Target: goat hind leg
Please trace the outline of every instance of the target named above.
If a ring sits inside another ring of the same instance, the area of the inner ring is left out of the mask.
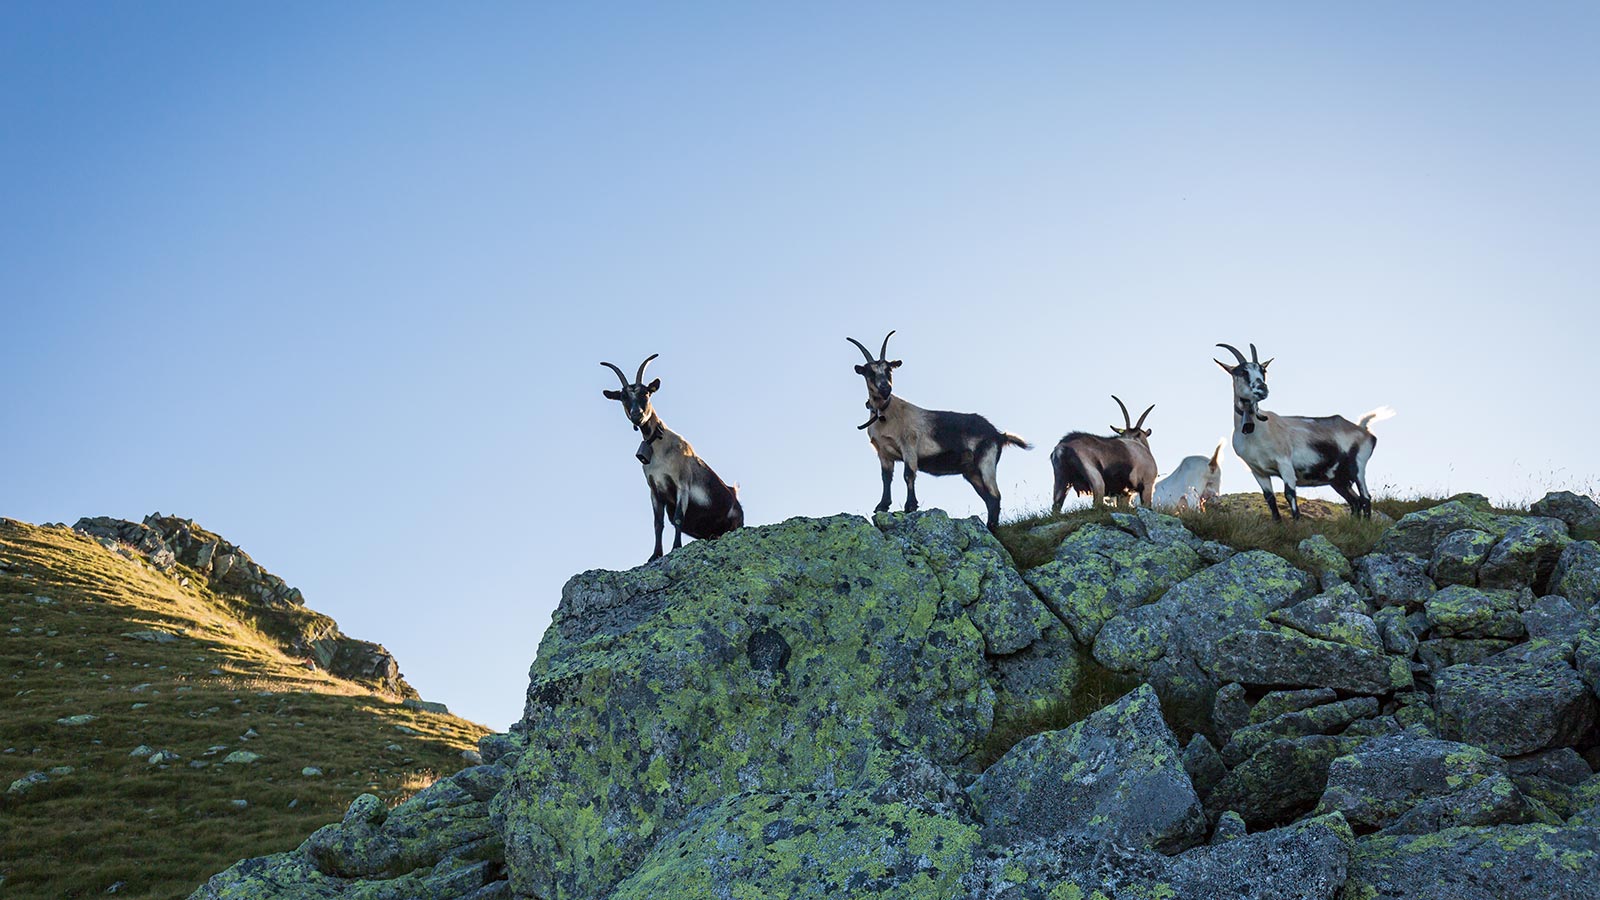
[[[918,510],[919,506],[915,493],[915,481],[917,473],[916,464],[913,457],[908,456],[903,460],[904,470],[904,477],[907,494],[904,509],[907,513]]]
[[[1274,520],[1282,521],[1270,476],[1256,474],[1255,477],[1262,491],[1265,501]]]

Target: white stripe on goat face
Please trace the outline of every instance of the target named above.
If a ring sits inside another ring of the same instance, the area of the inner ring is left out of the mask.
[[[1256,363],[1246,363],[1232,368],[1236,398],[1243,401],[1258,402],[1266,399],[1269,392],[1266,382],[1265,369]]]

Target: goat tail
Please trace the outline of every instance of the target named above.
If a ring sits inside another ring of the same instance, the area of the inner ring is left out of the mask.
[[[1395,416],[1396,412],[1393,408],[1386,405],[1372,410],[1360,417],[1358,421],[1359,426],[1365,430],[1370,430],[1369,425],[1372,423],[1385,420]]]
[[[1228,437],[1224,435],[1219,441],[1209,461],[1209,467],[1215,469],[1220,467],[1224,447],[1228,441]]]
[[[1013,445],[1025,450],[1032,450],[1034,446],[1021,437],[1007,432],[1002,432],[1001,436],[1003,443]]]

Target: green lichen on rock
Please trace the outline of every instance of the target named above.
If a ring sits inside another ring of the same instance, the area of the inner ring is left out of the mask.
[[[1113,617],[1133,607],[1148,603],[1204,566],[1195,551],[1182,542],[1157,544],[1111,528],[1093,524],[1082,527],[1059,545],[1053,561],[1029,570],[1024,577],[1070,628],[1080,644],[1091,645],[1102,626]]]
[[[1430,508],[1409,513],[1396,522],[1378,541],[1375,548],[1379,553],[1410,553],[1426,559],[1431,557],[1440,543],[1453,533],[1469,529],[1488,533],[1497,540],[1506,533],[1507,522],[1482,507],[1459,500],[1451,500]]]
[[[692,813],[676,831],[664,837],[631,875],[606,895],[611,900],[726,900],[730,898],[826,899],[846,896],[884,900],[935,900],[959,897],[958,881],[970,868],[979,837],[979,826],[904,802],[881,802],[867,794],[849,791],[777,792],[749,791],[729,796]]]
[[[1476,586],[1478,582],[1478,571],[1498,539],[1494,534],[1473,527],[1452,533],[1439,543],[1432,555],[1428,569],[1435,582],[1443,586],[1456,585]]]
[[[1423,801],[1464,791],[1489,778],[1507,775],[1506,762],[1471,745],[1435,739],[1421,731],[1411,730],[1399,734],[1374,738],[1361,743],[1349,754],[1332,760],[1326,787],[1317,807],[1320,813],[1340,811],[1353,826],[1369,830],[1385,827]]]
[[[1269,614],[1268,620],[1294,629],[1310,637],[1347,644],[1379,652],[1384,652],[1384,645],[1377,626],[1370,614],[1365,600],[1356,589],[1348,584],[1339,584],[1332,589],[1284,609],[1276,610]]]
[[[1433,634],[1439,637],[1521,639],[1526,635],[1519,606],[1520,592],[1505,590],[1482,590],[1454,584],[1429,597],[1425,603],[1426,615]]]
[[[1287,823],[1315,806],[1323,792],[1332,760],[1351,751],[1362,739],[1342,736],[1312,735],[1300,738],[1275,740],[1230,771],[1204,801],[1207,813],[1214,817],[1229,809],[1238,812],[1252,828],[1270,827]]]
[[[1324,687],[1360,694],[1384,694],[1412,686],[1411,672],[1403,659],[1355,646],[1312,638],[1293,631],[1239,631],[1227,635],[1216,643],[1212,672],[1220,680],[1250,685]]]
[[[1358,840],[1341,897],[1347,900],[1389,897],[1411,900],[1592,900],[1600,880],[1600,829],[1583,827],[1559,828],[1538,824],[1489,827],[1460,827],[1424,835],[1376,835]]]
[[[1253,724],[1234,732],[1221,752],[1224,762],[1229,765],[1237,765],[1274,740],[1317,734],[1337,733],[1359,719],[1374,717],[1379,713],[1379,703],[1374,697],[1353,697],[1348,699],[1286,713],[1257,724]]]
[[[552,899],[601,895],[637,865],[662,833],[677,826],[693,809],[740,791],[846,790],[863,777],[880,753],[918,752],[942,764],[955,765],[972,752],[991,726],[995,693],[985,677],[984,639],[965,612],[982,594],[982,579],[942,577],[926,558],[862,519],[842,516],[741,530],[716,541],[697,543],[631,572],[589,572],[571,580],[533,666],[523,729],[539,734],[516,765],[512,786],[496,799],[497,813],[506,823],[507,856],[515,890]]]
[[[1572,667],[1558,660],[1552,662],[1493,666],[1454,665],[1438,675],[1435,705],[1441,736],[1478,746],[1498,755],[1509,756],[1576,744],[1595,721],[1595,700]]]
[[[1317,577],[1324,590],[1330,590],[1338,585],[1347,583],[1353,580],[1354,576],[1352,565],[1343,552],[1323,534],[1314,534],[1299,543],[1297,547],[1302,557]]]
[[[1563,549],[1552,572],[1549,587],[1551,593],[1565,597],[1579,609],[1593,608],[1600,603],[1600,543],[1591,540],[1573,542]]]
[[[1478,572],[1478,584],[1483,587],[1504,588],[1532,587],[1535,592],[1543,592],[1562,552],[1571,541],[1564,523],[1556,519],[1526,516],[1508,527],[1503,538],[1494,545]]]

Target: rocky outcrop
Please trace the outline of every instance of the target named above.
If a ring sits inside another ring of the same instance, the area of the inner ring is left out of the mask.
[[[138,555],[162,572],[175,573],[180,567],[204,579],[207,588],[237,614],[248,619],[266,635],[278,641],[286,653],[306,658],[335,676],[403,697],[417,697],[417,692],[406,683],[393,656],[381,645],[344,636],[333,619],[307,607],[300,591],[258,565],[245,551],[196,525],[192,520],[154,513],[138,523],[105,517],[82,518],[72,527],[111,551],[130,556]]]
[[[521,900],[768,897],[1017,900],[1173,898],[1588,897],[1600,872],[1600,733],[1594,725],[1600,686],[1600,618],[1591,601],[1548,592],[1587,586],[1592,557],[1548,518],[1521,521],[1469,495],[1400,519],[1372,553],[1349,560],[1329,540],[1303,542],[1299,567],[1260,549],[1234,553],[1190,534],[1179,519],[1142,510],[1064,533],[1052,557],[1025,572],[979,523],[938,513],[797,519],[696,543],[630,572],[589,571],[571,579],[532,667],[524,716],[512,733],[483,739],[484,763],[387,812],[367,798],[293,852],[244,862],[211,880],[196,897],[455,898]]]

